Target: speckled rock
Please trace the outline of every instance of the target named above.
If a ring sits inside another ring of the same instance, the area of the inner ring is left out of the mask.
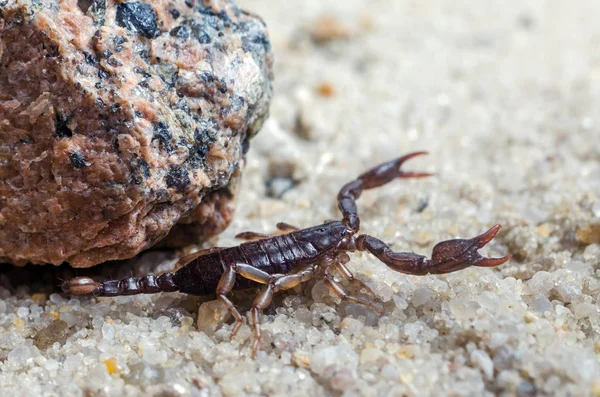
[[[271,92],[271,67],[270,46],[263,21],[227,0],[112,1],[108,0],[1,0],[0,5],[0,262],[60,264],[65,261],[76,267],[87,267],[107,260],[128,258],[164,239],[168,246],[179,246],[205,239],[223,230],[231,219],[235,189],[232,177],[237,180],[249,139],[257,133],[267,115]]]

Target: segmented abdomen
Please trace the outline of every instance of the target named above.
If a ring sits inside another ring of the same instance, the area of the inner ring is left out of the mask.
[[[219,280],[226,267],[242,263],[247,264],[271,274],[282,273],[287,273],[296,267],[313,263],[318,259],[319,253],[312,244],[294,238],[293,233],[245,243],[239,246],[226,248],[216,252],[201,256],[177,271],[174,276],[176,282],[182,292],[191,294],[200,295],[215,291]],[[256,284],[252,281],[238,275],[234,289],[247,288]]]
[[[271,274],[278,273],[286,273],[298,266],[312,263],[318,258],[318,252],[312,244],[294,239],[294,233],[277,236],[266,239],[249,242],[240,245],[238,248],[245,259],[245,263]]]

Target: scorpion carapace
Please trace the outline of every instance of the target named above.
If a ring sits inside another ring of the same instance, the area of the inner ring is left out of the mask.
[[[356,236],[360,227],[356,201],[364,190],[379,187],[397,178],[422,178],[432,174],[402,171],[401,167],[404,162],[426,152],[415,152],[378,166],[342,187],[338,196],[338,204],[343,216],[342,221],[332,221],[305,229],[299,229],[284,223],[276,225],[284,234],[272,236],[249,232],[237,236],[248,241],[236,247],[207,249],[185,257],[179,261],[179,269],[172,273],[98,282],[86,277],[78,277],[65,282],[62,287],[65,293],[77,295],[113,296],[176,291],[198,295],[214,293],[224,302],[235,320],[232,330],[232,339],[242,324],[242,316],[226,296],[234,289],[262,285],[250,311],[254,332],[253,353],[257,350],[260,337],[259,315],[270,303],[275,292],[292,288],[310,279],[318,272],[323,275],[326,284],[335,295],[344,300],[364,305],[381,314],[379,307],[369,300],[349,295],[333,277],[335,271],[345,278],[365,289],[373,299],[377,299],[374,293],[353,275],[346,266],[349,260],[347,252],[368,251],[393,270],[408,274],[419,275],[449,273],[471,266],[490,267],[499,265],[509,260],[510,255],[500,258],[485,258],[476,251],[488,243],[499,231],[500,226],[496,225],[484,233],[474,238],[448,240],[437,244],[433,249],[431,259],[414,253],[395,252],[386,244],[377,238],[364,234]]]

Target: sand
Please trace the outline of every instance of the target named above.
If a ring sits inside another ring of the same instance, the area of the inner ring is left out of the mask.
[[[512,261],[495,269],[474,268],[443,276],[412,277],[393,272],[368,254],[353,254],[349,267],[380,296],[386,312],[382,318],[363,308],[338,302],[317,280],[279,298],[263,320],[263,342],[256,360],[250,357],[250,328],[243,326],[237,339],[229,342],[230,326],[196,325],[198,301],[179,294],[93,299],[64,299],[40,281],[24,283],[5,267],[0,292],[0,387],[5,395],[307,396],[600,396],[600,149],[600,55],[600,30],[597,26],[600,3],[581,0],[569,2],[466,1],[289,1],[247,0],[240,3],[264,17],[269,26],[276,59],[275,95],[270,118],[251,145],[235,220],[214,244],[221,246],[236,245],[235,234],[242,231],[272,232],[278,220],[304,227],[339,217],[334,199],[340,186],[374,164],[414,150],[428,150],[430,155],[407,163],[407,168],[437,173],[435,177],[416,181],[400,181],[364,195],[359,204],[364,231],[388,242],[395,249],[429,255],[435,242],[449,238],[473,236],[500,222],[504,228],[483,252],[493,257],[513,253]],[[154,252],[121,267],[121,272],[144,272],[155,263],[173,264],[168,254]],[[121,275],[114,265],[112,277]],[[244,307],[243,295],[235,301]]]

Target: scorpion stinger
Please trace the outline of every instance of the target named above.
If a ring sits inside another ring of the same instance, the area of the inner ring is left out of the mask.
[[[197,295],[216,294],[226,305],[235,320],[232,330],[232,338],[242,325],[242,317],[227,296],[232,290],[262,285],[250,311],[254,331],[253,354],[257,351],[260,339],[260,314],[271,302],[274,293],[293,288],[321,273],[331,291],[341,299],[366,306],[381,314],[381,309],[367,300],[349,295],[333,277],[331,272],[336,271],[351,282],[366,290],[371,297],[377,297],[364,283],[354,277],[345,264],[350,260],[346,252],[368,251],[389,267],[399,272],[417,275],[447,273],[473,266],[487,267],[500,265],[509,259],[510,255],[500,258],[485,258],[476,251],[491,241],[501,228],[498,224],[479,236],[469,239],[458,239],[441,242],[434,247],[431,259],[409,252],[395,252],[383,241],[365,234],[355,237],[360,227],[360,221],[357,211],[356,201],[364,190],[381,186],[397,178],[418,178],[432,175],[428,173],[410,172],[400,170],[404,162],[426,152],[416,152],[380,165],[365,173],[343,187],[338,196],[338,203],[343,215],[343,221],[333,221],[300,230],[290,225],[281,223],[277,228],[287,233],[271,236],[249,232],[243,233],[240,237],[252,240],[233,247],[209,249],[183,258],[179,263],[180,267],[176,271],[158,276],[151,275],[99,282],[85,277],[78,277],[63,283],[63,292],[74,295],[112,296],[175,291]]]

